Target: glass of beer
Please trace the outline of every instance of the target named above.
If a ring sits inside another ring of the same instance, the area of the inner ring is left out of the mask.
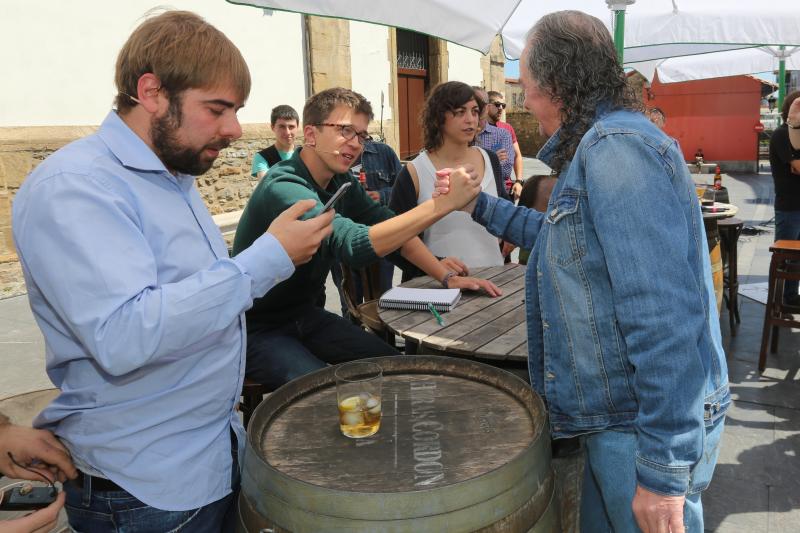
[[[335,375],[340,429],[343,435],[352,438],[360,438],[372,436],[379,430],[381,418],[381,403],[382,369],[377,363],[355,361],[337,366],[334,372]]]

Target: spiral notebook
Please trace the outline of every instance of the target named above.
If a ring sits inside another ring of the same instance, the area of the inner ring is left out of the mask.
[[[413,288],[394,287],[381,296],[379,303],[380,307],[394,309],[423,310],[428,310],[428,303],[431,303],[438,312],[447,312],[454,308],[461,296],[461,289],[435,289]]]

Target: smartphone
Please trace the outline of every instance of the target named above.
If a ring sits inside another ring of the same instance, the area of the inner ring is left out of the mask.
[[[346,182],[337,190],[324,206],[321,212],[322,213],[329,211],[351,186],[353,182]]]
[[[0,510],[5,511],[14,511],[37,510],[48,506],[55,501],[57,494],[56,488],[50,487],[42,487],[18,486],[3,494],[0,504]]]

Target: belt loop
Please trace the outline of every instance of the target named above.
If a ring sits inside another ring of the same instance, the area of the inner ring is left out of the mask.
[[[82,501],[82,505],[87,508],[90,507],[91,501],[91,495],[92,491],[91,486],[92,481],[92,476],[91,476],[83,472],[83,479],[82,488],[83,492]]]

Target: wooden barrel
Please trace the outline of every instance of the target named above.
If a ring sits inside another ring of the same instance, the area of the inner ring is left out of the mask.
[[[550,457],[550,440],[544,404],[525,382],[502,370],[472,361],[438,356],[399,356],[370,359],[384,368],[381,429],[370,438],[350,439],[340,434],[333,366],[302,377],[278,389],[257,408],[250,423],[242,470],[242,489],[239,501],[239,531],[256,533],[262,530],[281,532],[416,532],[517,531],[557,532],[560,528]]]
[[[721,254],[721,248],[719,240],[710,251],[710,256],[711,270],[718,311],[721,310],[723,295],[724,284],[723,281],[723,264]]]

